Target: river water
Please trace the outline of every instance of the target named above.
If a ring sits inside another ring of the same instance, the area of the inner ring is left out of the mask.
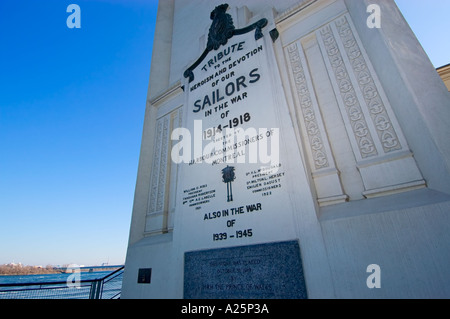
[[[58,273],[56,274],[48,274],[26,275],[18,275],[8,276],[0,275],[0,284],[18,284],[31,283],[54,282],[66,282],[71,273]],[[86,272],[79,273],[80,277],[76,279],[83,280],[90,280],[103,278],[115,270],[110,271]]]
[[[101,279],[111,274],[114,270],[109,271],[85,272],[70,274],[65,273],[51,274],[29,275],[0,276],[0,299],[89,299],[92,287],[92,282],[80,282],[78,281]],[[101,292],[100,297],[103,299],[117,298],[120,294],[122,282],[122,274],[118,273],[104,281],[101,287]],[[5,284],[13,284],[16,286],[1,286]],[[25,284],[34,284],[32,285],[22,286]],[[48,283],[59,283],[61,284],[50,284]]]

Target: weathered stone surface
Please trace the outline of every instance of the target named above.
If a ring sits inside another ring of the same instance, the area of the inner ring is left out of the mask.
[[[190,252],[185,253],[184,298],[190,299],[307,299],[307,293],[303,273],[299,245],[297,241],[291,241],[227,248]]]

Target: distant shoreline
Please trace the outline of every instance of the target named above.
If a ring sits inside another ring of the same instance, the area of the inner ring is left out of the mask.
[[[75,272],[82,272],[80,273],[91,272],[114,271],[124,266],[123,265],[97,266],[90,266],[86,267],[84,266],[77,268],[57,267],[50,265],[45,267],[37,266],[26,266],[14,264],[8,264],[6,265],[0,265],[0,276],[10,276],[33,275],[60,274],[69,274]]]
[[[52,266],[43,267],[33,266],[11,265],[0,265],[0,276],[5,276],[26,275],[30,275],[53,274],[57,274],[62,272],[58,269],[54,269],[54,267]]]

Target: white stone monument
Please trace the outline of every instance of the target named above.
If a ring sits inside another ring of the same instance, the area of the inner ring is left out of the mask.
[[[159,5],[140,159],[122,293],[122,298],[450,298],[450,95],[393,0],[279,0],[222,1],[199,0],[163,0]]]

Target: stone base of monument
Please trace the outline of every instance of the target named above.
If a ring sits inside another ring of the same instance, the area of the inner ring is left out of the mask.
[[[300,249],[297,241],[289,241],[254,245],[189,252],[185,253],[184,270],[184,299],[307,299],[307,292],[303,272]]]

